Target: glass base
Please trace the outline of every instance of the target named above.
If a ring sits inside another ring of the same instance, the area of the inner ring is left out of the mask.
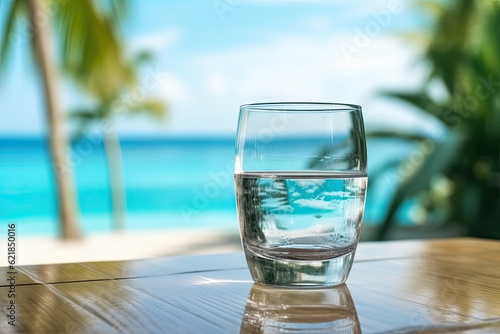
[[[326,260],[318,260],[314,261],[304,260],[292,260],[272,258],[260,255],[245,247],[245,253],[247,261],[253,280],[258,283],[281,286],[313,288],[339,285],[345,282],[351,269],[355,254],[354,250],[342,256]]]

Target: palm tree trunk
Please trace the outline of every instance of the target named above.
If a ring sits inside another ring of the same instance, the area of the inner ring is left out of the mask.
[[[74,189],[72,169],[67,167],[65,160],[67,144],[67,140],[64,128],[64,116],[60,108],[56,89],[57,75],[56,69],[52,61],[49,48],[49,39],[50,33],[48,23],[44,22],[37,24],[35,19],[37,15],[45,14],[43,10],[42,0],[28,0],[28,14],[32,30],[32,38],[36,57],[38,61],[44,89],[49,133],[50,150],[52,159],[52,165],[56,181],[58,202],[58,208],[62,234],[62,238],[67,239],[76,239],[80,237],[76,212],[77,204],[77,200],[74,195]]]
[[[110,182],[110,189],[114,229],[118,231],[125,230],[126,224],[125,220],[126,206],[126,196],[123,178],[122,163],[122,154],[118,136],[113,126],[112,126],[104,132],[103,138]]]

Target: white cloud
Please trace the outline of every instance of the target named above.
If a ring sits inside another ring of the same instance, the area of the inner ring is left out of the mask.
[[[242,2],[255,3],[263,4],[266,3],[284,3],[288,2],[293,3],[302,3],[306,4],[317,3],[332,3],[332,0],[241,0]]]
[[[207,78],[207,82],[208,90],[215,95],[219,95],[225,93],[227,89],[227,84],[226,80],[222,74],[218,73],[210,73]]]
[[[181,34],[179,30],[174,28],[170,28],[161,31],[148,34],[142,35],[137,36],[131,39],[129,47],[134,52],[146,50],[151,51],[161,51],[169,48],[179,41]]]
[[[323,16],[316,16],[310,17],[304,20],[304,26],[305,26],[312,29],[319,30],[319,31],[324,30],[330,27],[334,19],[330,16],[332,15],[325,15]]]
[[[393,85],[400,88],[401,82],[412,83],[419,82],[420,72],[411,68],[416,52],[406,44],[392,38],[379,38],[353,56],[351,60],[344,58],[339,46],[341,41],[349,41],[353,36],[336,34],[325,38],[315,38],[296,36],[282,36],[269,43],[242,47],[215,53],[202,55],[193,60],[193,64],[202,74],[216,70],[228,82],[227,96],[247,101],[278,100],[335,100],[355,103],[368,96],[375,94],[379,88]]]
[[[185,102],[189,97],[189,93],[182,79],[181,79],[175,75],[171,74],[167,74],[162,77],[162,81],[159,88],[159,92],[162,97],[166,98],[168,102],[173,104]]]
[[[366,123],[396,124],[409,127],[425,127],[426,123],[402,106],[380,96],[380,91],[388,89],[413,89],[421,83],[425,73],[424,68],[416,63],[417,50],[405,42],[391,36],[376,37],[349,60],[345,58],[340,49],[340,43],[352,41],[353,35],[336,33],[325,36],[276,35],[273,40],[251,45],[246,45],[185,58],[180,70],[174,73],[163,86],[162,91],[171,107],[171,111],[168,126],[170,133],[202,133],[233,134],[236,127],[239,105],[253,102],[288,101],[344,102],[362,105]]]

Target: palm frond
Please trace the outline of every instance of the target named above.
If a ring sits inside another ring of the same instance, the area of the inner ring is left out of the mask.
[[[99,117],[99,113],[92,109],[79,109],[71,111],[68,114],[70,120],[78,120],[76,121],[85,120],[91,120],[98,119]]]
[[[129,81],[128,77],[124,74],[122,55],[123,51],[111,22],[103,14],[99,12],[92,1],[71,0],[61,7],[59,15],[55,16],[58,27],[57,31],[62,42],[62,66],[65,72],[82,84],[88,91],[105,99],[109,99]]]
[[[28,38],[25,36],[15,36],[15,26],[16,18],[18,18],[23,10],[26,11],[25,5],[25,1],[12,1],[11,6],[7,15],[7,19],[3,31],[3,35],[1,36],[0,49],[0,69],[4,69],[9,53],[14,46],[14,38]]]
[[[109,8],[110,17],[115,25],[120,25],[123,18],[127,13],[128,11],[128,5],[126,0],[108,0],[104,1],[100,1],[108,8]]]
[[[404,159],[400,158],[394,158],[396,159],[391,159],[381,164],[378,168],[374,169],[375,168],[370,168],[369,175],[370,179],[376,180],[380,180],[382,175],[386,173],[386,172],[394,169],[400,166]],[[368,187],[369,190],[375,188],[369,187]],[[372,183],[371,180],[370,183]]]
[[[130,106],[129,111],[132,113],[144,113],[154,117],[160,119],[165,117],[167,113],[167,107],[164,101],[159,99],[149,98],[148,99],[144,99]]]
[[[444,3],[437,2],[433,0],[428,0],[424,1],[421,1],[420,3],[423,9],[424,9],[435,19],[442,15],[446,7],[442,4]]]
[[[499,202],[498,182],[492,180],[500,169],[500,165],[498,144],[500,140],[500,90],[498,86],[500,79],[500,45],[498,35],[500,28],[500,1],[490,1],[455,0],[431,4],[437,20],[425,54],[425,59],[431,67],[431,74],[423,85],[423,89],[413,94],[403,93],[394,93],[386,94],[406,102],[435,117],[445,124],[453,135],[449,143],[436,144],[434,152],[428,156],[421,168],[416,169],[399,184],[379,234],[380,239],[384,236],[393,222],[394,215],[405,200],[425,190],[429,185],[431,175],[438,172],[444,174],[456,187],[446,200],[453,208],[447,216],[448,221],[467,225],[469,235],[475,236],[499,237],[500,211],[490,210]],[[447,96],[443,102],[434,102],[427,93],[426,85],[433,80],[437,80],[445,85]]]
[[[431,76],[442,79],[449,93],[453,94],[460,82],[460,69],[464,54],[473,26],[472,22],[477,10],[476,2],[468,0],[457,0],[453,6],[448,6],[446,10],[441,13],[433,38],[427,50],[426,57],[430,62],[432,67],[432,72]]]
[[[451,134],[449,139],[445,141],[436,144],[434,149],[422,163],[418,166],[414,166],[413,171],[409,173],[399,185],[391,202],[385,218],[378,232],[378,239],[382,240],[386,237],[387,233],[394,222],[394,217],[403,202],[408,199],[429,187],[433,176],[439,173],[446,171],[456,160],[459,156],[458,153],[462,147],[466,138],[464,134],[460,132],[456,132]]]
[[[382,93],[383,95],[401,100],[439,119],[441,119],[444,109],[444,108],[436,103],[430,98],[426,92],[422,91],[413,93],[409,92],[393,92],[387,91]]]
[[[76,128],[71,134],[71,142],[77,141],[82,137],[86,130],[90,125],[98,120],[98,113],[96,110],[88,109],[77,109],[72,111],[68,112],[68,120],[76,122]]]
[[[143,50],[134,55],[133,56],[131,60],[131,65],[135,67],[137,67],[151,61],[154,57],[152,53],[149,51]]]
[[[407,133],[405,132],[393,130],[381,130],[377,131],[370,131],[365,135],[369,138],[378,138],[401,139],[407,141],[419,141],[429,139],[429,137],[424,135]]]

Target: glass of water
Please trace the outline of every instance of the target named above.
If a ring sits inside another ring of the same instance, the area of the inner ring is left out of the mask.
[[[356,105],[331,103],[261,103],[241,106],[236,144],[235,179],[235,189],[240,232],[247,261],[253,280],[259,283],[284,286],[333,286],[345,282],[352,265],[360,233],[363,216],[367,183],[365,135],[361,107]]]

